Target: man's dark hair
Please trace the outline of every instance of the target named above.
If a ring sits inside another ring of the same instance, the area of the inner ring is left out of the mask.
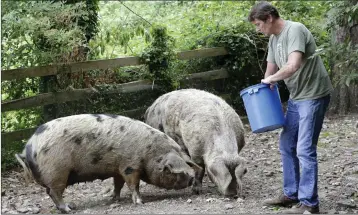
[[[252,8],[249,15],[248,20],[251,22],[253,22],[256,18],[257,20],[266,21],[269,17],[270,14],[273,18],[280,18],[279,13],[276,8],[269,3],[265,1],[261,1],[263,2],[260,2],[254,6]]]

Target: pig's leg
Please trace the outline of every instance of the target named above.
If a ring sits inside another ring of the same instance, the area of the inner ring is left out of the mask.
[[[114,185],[114,190],[113,195],[112,195],[114,200],[119,200],[120,198],[120,194],[121,190],[123,187],[125,182],[123,178],[121,177],[123,176],[117,175],[119,176],[115,176],[113,177]]]
[[[128,167],[125,172],[123,176],[125,182],[126,182],[129,189],[132,193],[132,199],[134,204],[143,204],[143,202],[140,196],[139,192],[140,174],[138,170],[133,170],[132,168]],[[128,170],[130,169],[131,171]]]
[[[201,193],[202,189],[202,182],[205,172],[205,165],[202,165],[202,170],[196,171],[195,174],[194,182],[192,188],[192,192],[193,194],[197,194]]]
[[[49,169],[44,170],[44,174],[42,175],[43,183],[46,187],[46,191],[53,201],[58,209],[63,213],[67,213],[70,212],[72,208],[74,207],[69,204],[65,203],[62,196],[64,191],[67,186],[67,184],[69,176],[69,172],[68,172],[63,169],[57,168],[56,170],[58,171],[49,171],[53,169],[51,168],[47,168]]]
[[[58,186],[54,188],[48,187],[46,189],[47,194],[49,195],[55,204],[57,208],[58,209],[63,213],[67,213],[71,211],[71,206],[68,204],[64,203],[62,196],[63,193],[65,188],[64,186]]]

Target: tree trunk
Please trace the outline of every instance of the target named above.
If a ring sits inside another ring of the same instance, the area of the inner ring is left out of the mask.
[[[354,83],[353,83],[350,88],[349,90],[350,92],[350,103],[351,101],[350,111],[353,112],[358,113],[358,81]],[[358,43],[358,20],[355,20],[355,22],[353,26],[349,28],[350,38],[353,45],[357,45]],[[358,2],[358,0],[356,0],[352,3],[357,4]],[[355,65],[355,68],[358,68],[358,65]]]
[[[336,66],[334,61],[332,67],[332,71],[331,78],[334,88],[334,90],[331,102],[331,110],[333,113],[337,113],[341,115],[345,115],[348,111],[349,98],[348,89],[345,83],[340,80],[341,78],[344,74],[344,68]],[[334,45],[335,44],[344,43],[345,40],[347,36],[347,29],[344,25],[343,27],[337,26],[333,35],[332,41]]]
[[[337,113],[341,115],[345,115],[349,112],[358,112],[357,83],[351,83],[348,88],[345,81],[339,80],[347,74],[347,69],[343,66],[339,67],[333,62],[331,66],[332,72],[331,77],[335,88],[333,94],[331,102],[331,110],[333,113]],[[351,41],[352,45],[358,44],[358,24],[357,20],[355,20],[352,27],[348,27],[348,23],[344,26],[336,26],[335,32],[333,34],[333,44],[342,44],[348,41]],[[350,0],[347,6],[352,6],[357,4],[358,0]]]

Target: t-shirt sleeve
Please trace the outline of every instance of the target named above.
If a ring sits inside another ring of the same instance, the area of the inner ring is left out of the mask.
[[[274,56],[274,54],[272,46],[272,35],[269,40],[268,46],[268,50],[267,61],[268,62],[276,64]]]
[[[299,51],[303,53],[305,53],[306,35],[305,33],[306,29],[303,25],[294,25],[289,29],[288,36],[287,48],[288,54],[287,52],[288,55],[293,52],[295,51]]]

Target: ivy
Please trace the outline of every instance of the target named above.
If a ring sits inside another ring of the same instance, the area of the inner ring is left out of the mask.
[[[147,78],[156,82],[156,84],[163,88],[166,92],[178,88],[180,79],[176,74],[175,69],[173,69],[173,65],[176,58],[175,51],[174,53],[175,42],[174,38],[168,35],[167,28],[163,26],[158,25],[154,25],[151,29],[150,33],[151,35],[151,41],[148,47],[145,48],[140,57],[145,64],[148,65],[149,73]]]
[[[358,74],[357,70],[358,62],[358,46],[357,39],[352,37],[357,37],[357,33],[353,33],[354,29],[358,29],[358,5],[356,0],[351,0],[349,1],[343,1],[331,2],[334,6],[327,14],[327,19],[325,29],[332,34],[333,37],[337,37],[336,36],[337,31],[342,31],[338,33],[340,33],[344,40],[339,42],[333,40],[323,43],[319,48],[316,54],[321,55],[329,59],[336,68],[340,68],[341,73],[335,73],[333,81],[335,85],[342,83],[346,84],[348,87],[352,83],[358,83]]]

